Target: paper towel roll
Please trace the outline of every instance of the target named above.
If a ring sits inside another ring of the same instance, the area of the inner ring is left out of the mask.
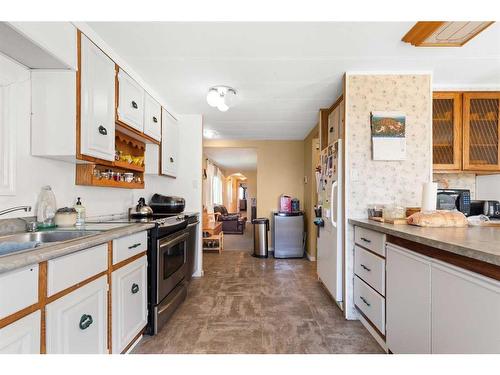
[[[422,196],[421,211],[424,212],[435,211],[437,203],[437,183],[430,182],[428,183],[424,183],[422,187]]]

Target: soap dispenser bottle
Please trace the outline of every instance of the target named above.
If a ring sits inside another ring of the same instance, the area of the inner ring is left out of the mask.
[[[50,228],[55,227],[55,223],[56,203],[56,199],[54,194],[50,186],[43,186],[38,198],[37,213],[37,220],[39,228]]]
[[[74,207],[76,211],[77,215],[76,224],[78,226],[84,225],[85,223],[86,214],[86,210],[84,206],[82,205],[80,196],[79,198],[78,196],[77,201]]]

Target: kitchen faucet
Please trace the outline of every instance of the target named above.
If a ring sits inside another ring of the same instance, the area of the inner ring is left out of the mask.
[[[31,206],[17,206],[15,207],[14,207],[3,210],[0,211],[0,216],[4,215],[5,214],[17,211],[23,210],[26,212],[30,212],[31,210]]]
[[[1,216],[8,213],[24,210],[26,212],[31,212],[31,206],[17,206],[15,207],[14,207],[3,210],[0,211],[0,216]],[[28,232],[32,232],[37,230],[37,221],[31,222],[23,218],[19,218],[24,221],[25,221],[26,225],[26,229]]]

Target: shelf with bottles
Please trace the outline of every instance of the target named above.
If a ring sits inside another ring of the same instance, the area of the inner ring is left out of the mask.
[[[132,172],[128,169],[127,169],[96,164],[78,164],[76,167],[76,184],[79,185],[94,186],[120,188],[133,189],[144,189],[144,172]]]

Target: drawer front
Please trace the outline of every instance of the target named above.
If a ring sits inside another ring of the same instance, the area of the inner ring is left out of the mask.
[[[92,354],[107,353],[107,276],[105,275],[96,280],[70,293],[46,306],[46,326],[47,354]]]
[[[359,277],[355,276],[354,283],[354,292],[355,304],[374,325],[381,333],[385,335],[385,299],[378,294],[365,283]]]
[[[119,99],[118,116],[119,120],[139,131],[144,132],[144,90],[129,76],[124,72],[120,70],[118,74],[119,88]]]
[[[373,288],[381,294],[385,296],[385,260],[356,245],[355,248],[355,274],[357,275]]]
[[[131,257],[142,252],[147,251],[148,242],[147,241],[147,230],[142,232],[136,233],[128,236],[117,239],[113,241],[113,264],[118,263]]]
[[[147,324],[147,266],[146,255],[125,266],[113,272],[112,277],[112,298],[113,314],[112,318],[113,336],[113,343],[112,347],[114,353],[121,353],[125,348],[134,338]]]
[[[34,265],[25,268],[13,270],[13,271],[0,275],[0,319],[12,314],[38,302],[38,280],[39,276],[38,265]]]
[[[41,319],[40,309],[27,316],[1,329],[0,330],[0,354],[40,354],[40,341]]]
[[[144,129],[144,133],[159,141],[161,140],[161,108],[160,104],[153,99],[149,94],[145,93],[145,105]]]
[[[48,295],[50,296],[100,273],[107,269],[108,255],[107,251],[108,247],[106,243],[98,246],[65,256],[48,261],[48,278],[47,283]]]
[[[376,253],[384,257],[385,257],[385,234],[357,226],[355,228],[355,243]]]

